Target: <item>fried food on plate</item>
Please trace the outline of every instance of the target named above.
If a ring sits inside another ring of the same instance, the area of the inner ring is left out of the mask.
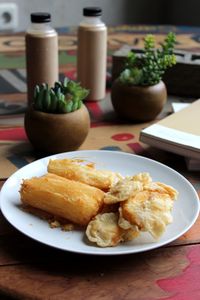
[[[118,224],[118,220],[119,216],[118,213],[111,212],[109,213],[99,214],[94,217],[94,219],[90,221],[88,225],[86,230],[86,234],[89,240],[92,242],[96,243],[98,246],[103,247],[110,247],[115,246],[121,242],[124,241],[129,241],[133,239],[138,236],[139,232],[136,228],[136,230],[131,229],[125,230],[121,228]]]
[[[150,184],[152,180],[149,174],[147,173],[139,173],[139,174],[132,176],[125,176],[127,177],[121,179],[113,185],[110,189],[106,194],[104,199],[104,203],[109,204],[113,204],[119,202],[124,201],[131,197],[135,195],[139,192],[143,190],[145,185]]]
[[[107,192],[104,199],[104,203],[107,204],[114,204],[123,201],[127,200],[130,196],[133,196],[138,192],[143,190],[143,186],[141,182],[137,181],[133,181],[131,177],[127,177],[125,178],[120,180],[114,185],[110,188],[109,192]]]
[[[63,221],[59,222],[59,217],[63,219],[82,226],[86,226],[86,235],[89,240],[101,247],[112,247],[117,245],[121,242],[130,241],[134,239],[142,232],[149,232],[154,239],[158,239],[166,231],[166,226],[172,222],[172,210],[174,201],[177,197],[178,193],[173,187],[160,182],[153,182],[151,176],[145,172],[130,176],[123,177],[119,174],[111,171],[95,169],[94,164],[86,162],[80,159],[50,159],[48,165],[48,173],[41,177],[34,177],[30,179],[23,180],[20,191],[21,201],[28,206],[48,213],[55,217],[51,223],[51,227],[57,227],[66,223],[65,229],[70,231],[73,226]]]
[[[144,187],[145,190],[153,191],[163,194],[168,194],[172,200],[176,200],[178,195],[178,194],[177,190],[173,188],[173,187],[160,182],[151,182],[147,184]]]
[[[142,173],[139,173],[135,175],[132,176],[132,180],[136,181],[140,181],[143,185],[150,184],[152,181],[152,179],[149,173],[145,172],[140,172]]]
[[[150,233],[156,240],[163,234],[165,230],[167,225],[173,221],[171,212],[173,207],[173,198],[171,198],[169,194],[165,193],[161,193],[157,191],[143,190],[145,191],[138,192],[134,197],[130,197],[129,199],[125,201],[120,203],[121,209],[121,217],[128,221],[131,224],[137,226],[142,231],[146,231]]]
[[[118,174],[114,172],[105,170],[98,170],[94,168],[94,164],[91,164],[83,165],[83,160],[77,159],[53,159],[55,160],[50,159],[48,166],[48,172],[53,173],[71,180],[79,181],[98,188],[104,191],[108,191],[112,184],[116,182],[121,176]]]
[[[137,231],[139,231],[138,226],[136,225],[132,225],[129,221],[124,218],[122,213],[122,209],[120,206],[118,210],[119,211],[119,215],[118,224],[121,228],[125,229],[125,230],[133,228],[134,229]]]
[[[101,208],[103,204],[104,192],[94,187],[87,185],[83,183],[71,180],[58,176],[54,174],[47,174],[41,177],[34,177],[23,181],[20,189],[21,201],[25,204],[40,209],[49,213],[53,215],[61,217],[66,219],[76,224],[81,225],[87,225],[90,220],[98,213]]]

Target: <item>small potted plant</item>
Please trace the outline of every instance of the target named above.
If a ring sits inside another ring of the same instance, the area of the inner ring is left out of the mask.
[[[25,130],[28,137],[34,148],[43,152],[50,153],[55,153],[76,150],[84,141],[88,133],[90,125],[90,120],[88,111],[82,101],[88,96],[88,90],[81,87],[79,83],[65,78],[64,83],[56,82],[54,86],[50,88],[46,83],[35,87],[33,103],[27,110],[24,121]]]
[[[161,79],[167,68],[172,67],[176,62],[176,58],[173,53],[176,40],[175,34],[170,32],[166,37],[160,49],[155,49],[155,39],[153,35],[147,35],[144,40],[144,49],[141,54],[137,54],[131,51],[128,53],[126,61],[125,68],[114,82],[111,91],[111,98],[113,106],[118,115],[124,118],[134,121],[149,121],[154,119],[161,111],[167,99],[167,93],[165,85]]]

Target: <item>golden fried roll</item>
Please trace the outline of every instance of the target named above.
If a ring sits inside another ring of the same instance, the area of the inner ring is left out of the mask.
[[[102,207],[103,203],[104,192],[98,189],[79,182],[74,181],[58,176],[54,174],[47,174],[41,177],[36,177],[29,179],[24,180],[21,186],[20,193],[22,202],[33,207],[38,208],[51,214],[57,216],[64,218],[74,223],[81,225],[87,225],[91,219],[95,216]]]
[[[124,241],[129,241],[138,236],[139,232],[137,229],[137,231],[132,229],[125,230],[121,228],[118,224],[118,217],[119,217],[118,213],[111,212],[109,213],[105,213],[96,215],[89,223],[86,230],[86,235],[90,241],[96,243],[98,246],[103,247],[110,247],[115,246],[121,242]]]
[[[81,160],[77,159],[56,159],[54,160],[50,160],[48,166],[48,172],[56,174],[65,178],[77,181],[79,181],[98,188],[104,191],[107,191],[114,182],[118,179],[119,179],[119,175],[113,172],[105,170],[99,170],[95,169],[93,165],[89,164],[90,165],[81,165]]]

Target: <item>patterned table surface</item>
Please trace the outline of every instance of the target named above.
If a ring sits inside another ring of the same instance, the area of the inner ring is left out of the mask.
[[[122,299],[140,300],[163,299],[191,300],[200,299],[200,290],[198,282],[200,273],[200,223],[199,218],[192,228],[184,236],[167,246],[147,253],[122,257],[91,257],[65,253],[49,248],[31,240],[18,232],[8,224],[6,220],[0,214],[0,295],[20,299],[66,299],[67,295],[69,299]],[[124,123],[118,119],[113,110],[110,99],[112,53],[125,44],[141,46],[145,34],[151,32],[155,34],[157,43],[163,42],[163,34],[172,30],[177,33],[177,48],[192,51],[200,52],[200,28],[165,26],[121,26],[109,28],[108,49],[107,94],[103,101],[86,103],[90,113],[91,121],[91,128],[87,138],[80,149],[103,149],[115,151],[119,150],[152,158],[173,168],[182,174],[193,184],[200,196],[200,173],[188,171],[183,157],[153,148],[139,142],[139,131],[149,123],[131,124],[133,123]],[[7,178],[18,169],[41,156],[33,150],[27,139],[23,126],[24,113],[26,109],[26,78],[24,48],[24,34],[19,33],[14,35],[0,35],[0,180],[1,186]],[[59,30],[59,46],[60,80],[66,76],[76,78],[76,29],[63,28]],[[183,102],[193,101],[193,98],[186,99],[170,96],[163,112],[158,116],[158,120],[171,112],[170,101]]]

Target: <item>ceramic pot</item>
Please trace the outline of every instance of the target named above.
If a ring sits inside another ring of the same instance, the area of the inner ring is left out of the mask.
[[[111,94],[111,98],[114,109],[119,116],[126,119],[133,121],[150,121],[154,119],[161,111],[167,99],[167,93],[165,85],[163,81],[160,81],[158,84],[150,86],[140,86],[128,85],[121,83],[119,79],[116,79],[112,85]]]
[[[80,109],[70,113],[56,114],[42,112],[34,110],[33,107],[28,108],[27,112],[25,114],[24,124],[25,130],[29,140],[35,149],[43,152],[50,153],[56,153],[77,150],[84,141],[88,133],[90,126],[90,120],[88,111],[84,104]]]

